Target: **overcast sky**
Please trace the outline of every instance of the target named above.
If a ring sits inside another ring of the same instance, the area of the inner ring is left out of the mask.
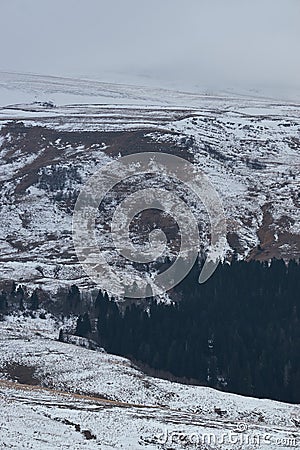
[[[112,73],[121,73],[125,81],[134,75],[159,79],[172,83],[188,83],[231,85],[246,85],[250,87],[266,84],[300,87],[300,0],[109,0],[0,0],[0,41],[1,49],[0,70],[85,77],[113,81]]]

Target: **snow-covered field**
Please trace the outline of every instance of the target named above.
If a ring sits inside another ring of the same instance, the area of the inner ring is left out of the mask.
[[[141,79],[132,78],[131,84],[102,82],[98,80],[88,79],[81,79],[33,74],[15,73],[0,71],[0,106],[5,106],[13,104],[30,103],[37,101],[47,102],[51,101],[58,105],[73,104],[92,104],[129,105],[148,106],[152,105],[185,107],[190,108],[211,104],[211,102],[220,103],[224,105],[240,103],[241,99],[249,105],[253,102],[256,106],[264,105],[266,99],[272,102],[276,102],[273,96],[265,97],[256,92],[242,90],[239,94],[225,90],[190,89],[183,86],[175,86],[170,89],[165,87],[166,83],[153,84],[147,80],[146,86]],[[299,91],[293,96],[289,96],[299,101]],[[287,100],[285,103],[293,102]]]
[[[1,356],[0,361],[1,372],[0,391],[1,433],[0,438],[1,448],[66,449],[94,448],[135,450],[144,448],[159,449],[205,448],[210,449],[278,449],[299,448],[300,442],[299,424],[300,416],[300,407],[273,401],[249,398],[217,391],[206,387],[184,385],[146,376],[126,359],[108,354],[103,351],[94,351],[56,341],[60,324],[48,316],[46,320],[16,316],[8,316],[6,321],[0,323]]]

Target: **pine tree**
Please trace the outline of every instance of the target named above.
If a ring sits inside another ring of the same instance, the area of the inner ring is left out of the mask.
[[[39,301],[38,296],[36,292],[37,291],[34,291],[31,296],[29,300],[29,306],[31,310],[37,310],[39,305]]]
[[[78,317],[76,325],[76,330],[75,334],[78,336],[83,337],[89,337],[90,334],[92,330],[90,319],[88,313],[84,313],[84,315]]]

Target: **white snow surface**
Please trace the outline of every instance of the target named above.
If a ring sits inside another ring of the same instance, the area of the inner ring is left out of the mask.
[[[139,130],[147,140],[158,143],[163,149],[166,142],[189,155],[197,168],[204,171],[218,192],[224,207],[228,232],[238,237],[240,254],[247,258],[260,242],[258,234],[264,224],[266,211],[272,217],[268,233],[273,234],[276,247],[276,256],[287,258],[299,257],[300,230],[299,225],[300,145],[300,104],[250,96],[218,95],[205,95],[139,87],[53,77],[0,73],[0,89],[16,94],[16,98],[7,103],[4,95],[0,112],[0,128],[13,121],[22,121],[27,129],[40,126],[58,133],[94,131],[101,132],[126,132]],[[82,180],[68,178],[66,189],[79,190],[87,178],[98,168],[112,160],[106,141],[88,146],[64,141],[59,137],[50,142],[42,134],[38,150],[32,153],[23,151],[13,139],[9,131],[0,137],[0,180],[2,184],[0,204],[1,223],[0,228],[0,279],[13,279],[55,291],[59,285],[77,284],[84,288],[90,286],[77,261],[72,242],[72,213],[57,206],[53,194],[32,182],[21,199],[14,192],[38,163],[54,151],[56,156],[44,169],[51,171],[53,166],[69,171],[75,166]],[[115,263],[117,256],[112,250],[107,233],[100,232],[100,242],[108,259]],[[202,206],[197,203],[192,207],[199,221],[205,221],[205,232],[210,230]],[[129,276],[134,278],[134,270],[128,264]],[[44,276],[35,269],[42,266]],[[224,250],[225,255],[230,249],[229,244]],[[112,198],[110,208],[116,207]],[[59,278],[54,276],[59,268]]]
[[[108,354],[102,351],[93,351],[56,341],[60,324],[48,315],[46,319],[21,317],[15,314],[0,323],[0,333],[1,349],[0,366],[2,373],[0,380],[0,415],[1,429],[0,442],[1,448],[66,449],[94,448],[135,450],[139,449],[202,448],[214,449],[237,448],[241,450],[295,448],[300,445],[300,432],[296,425],[300,417],[300,407],[269,400],[250,398],[222,392],[205,387],[184,385],[148,376],[133,366],[127,359]],[[38,385],[26,384],[11,380],[6,372],[10,366],[34,368],[34,376],[38,381]],[[200,439],[210,439],[209,445],[201,447],[194,445],[196,436]],[[162,433],[168,433],[167,443],[162,443]],[[181,440],[173,434],[181,432]],[[86,438],[88,432],[93,436],[90,440]],[[222,418],[217,412],[219,408],[223,413]],[[236,443],[233,448],[229,439]],[[226,445],[221,443],[224,438]]]

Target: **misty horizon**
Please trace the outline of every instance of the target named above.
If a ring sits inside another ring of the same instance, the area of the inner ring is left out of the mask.
[[[60,1],[56,0],[43,2],[14,0],[4,1],[1,5],[1,21],[0,36],[3,44],[0,71],[7,71],[79,78],[88,78],[100,81],[168,87],[187,90],[220,89],[257,89],[298,91],[300,87],[299,75],[300,61],[298,48],[300,40],[300,30],[298,23],[300,8],[299,2],[292,0],[241,2],[234,0],[225,3],[218,0],[212,2],[191,0],[187,5],[180,1],[165,1],[162,5],[157,1],[142,4],[136,0],[129,0],[125,3],[116,0],[111,2],[91,0],[75,4],[69,0]]]

